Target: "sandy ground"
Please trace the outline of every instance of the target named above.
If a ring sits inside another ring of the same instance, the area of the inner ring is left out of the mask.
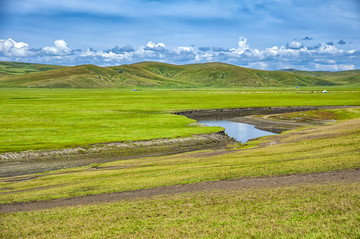
[[[191,192],[198,192],[218,190],[242,190],[260,188],[273,188],[297,185],[319,184],[338,183],[347,183],[360,182],[360,169],[356,170],[350,170],[312,173],[302,174],[296,174],[280,176],[275,176],[251,178],[245,178],[221,181],[213,181],[190,184],[178,185],[139,190],[87,196],[64,199],[60,199],[49,201],[44,201],[25,203],[0,204],[0,213],[5,213],[26,211],[46,209],[60,207],[64,207],[104,203],[112,202],[130,199],[145,198],[149,198],[160,195],[168,195]]]

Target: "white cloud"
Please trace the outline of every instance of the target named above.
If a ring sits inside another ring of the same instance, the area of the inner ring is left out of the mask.
[[[208,62],[213,60],[213,54],[209,53],[198,53],[197,55],[196,53],[195,60],[197,62]]]
[[[178,47],[173,50],[178,54],[195,54],[195,52],[196,52],[194,48],[190,47]]]
[[[17,42],[14,40],[10,38],[6,39],[0,39],[0,55],[2,55],[10,57],[24,57],[33,55],[33,53],[29,51],[29,46],[27,43],[21,42]]]
[[[360,51],[356,49],[344,51],[339,45],[330,45],[323,43],[316,45],[316,47],[307,47],[294,40],[286,45],[277,45],[263,49],[251,48],[248,43],[246,37],[240,37],[236,48],[228,50],[220,47],[207,47],[205,52],[203,47],[195,48],[192,46],[181,46],[170,49],[162,42],[157,43],[150,41],[144,45],[134,49],[131,45],[121,48],[117,47],[106,50],[94,50],[90,48],[83,52],[80,50],[71,50],[68,45],[64,40],[56,40],[53,46],[48,46],[38,49],[30,48],[29,44],[22,42],[17,42],[11,39],[0,39],[0,59],[4,60],[25,61],[30,62],[71,65],[84,64],[110,65],[130,63],[151,60],[179,64],[187,64],[197,62],[205,62],[216,61],[245,66],[252,68],[272,70],[288,68],[292,68],[304,70],[328,70],[332,71],[349,70],[360,68]]]
[[[148,42],[144,48],[144,50],[151,51],[162,52],[166,50],[166,47],[164,43],[157,43],[157,44],[151,41],[149,42]]]
[[[71,54],[71,50],[68,46],[66,42],[64,40],[60,39],[61,40],[55,40],[54,42],[54,46],[50,47],[49,46],[45,47],[42,49],[44,53],[51,55],[67,55]]]
[[[87,51],[79,55],[82,57],[88,57],[96,59],[96,58],[100,58],[104,60],[105,61],[115,61],[130,60],[131,58],[131,54],[125,52],[120,54],[112,52],[113,51],[107,51],[105,52],[101,50],[97,51],[96,51],[92,49],[87,49]]]
[[[240,38],[239,36],[238,47],[239,48],[234,48],[230,49],[230,51],[235,53],[238,54],[243,54],[246,50],[250,49],[249,45],[247,43],[247,39],[245,37],[241,36]]]
[[[303,48],[303,44],[299,42],[298,42],[295,40],[291,41],[293,42],[287,43],[287,48],[292,49],[299,49]]]
[[[341,50],[337,49],[334,45],[329,45],[322,43],[318,50],[319,53],[326,54],[332,54],[343,53],[344,51],[345,50]]]

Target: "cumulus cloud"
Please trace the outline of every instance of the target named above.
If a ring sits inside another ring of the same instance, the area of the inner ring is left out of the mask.
[[[233,48],[229,51],[231,51],[237,54],[242,54],[246,51],[250,49],[249,45],[247,43],[247,39],[245,37],[241,36],[240,38],[239,36],[238,47],[239,48]]]
[[[30,48],[29,44],[22,42],[17,42],[11,39],[0,39],[0,60],[20,60],[30,62],[71,65],[82,64],[113,65],[117,65],[150,60],[179,64],[186,64],[198,62],[205,62],[218,61],[257,69],[272,70],[289,68],[293,68],[301,70],[329,70],[334,71],[360,68],[360,53],[359,49],[343,50],[341,44],[333,44],[333,42],[319,43],[313,46],[305,46],[300,42],[294,40],[284,45],[276,45],[263,49],[251,48],[245,37],[239,37],[236,47],[231,49],[220,47],[208,47],[180,46],[173,48],[168,48],[165,43],[149,41],[145,45],[135,48],[129,45],[102,50],[95,50],[91,48],[84,51],[78,50],[71,50],[68,45],[64,40],[56,40],[53,46],[49,46],[38,49]]]
[[[342,54],[344,51],[344,50],[336,48],[334,45],[322,44],[321,44],[318,50],[318,53],[325,54],[340,54],[338,53]]]
[[[120,54],[128,52],[133,52],[135,51],[133,47],[130,45],[126,45],[126,46],[119,48],[121,47],[116,46],[113,48],[107,51],[108,52],[112,52],[118,54]]]
[[[66,42],[64,40],[60,39],[61,40],[55,40],[54,42],[54,46],[48,47],[50,46],[45,47],[42,49],[45,54],[52,55],[58,55],[62,56],[63,55],[67,55],[71,54],[72,51],[71,50],[68,46]]]
[[[179,54],[186,54],[184,55],[194,54],[195,52],[194,48],[192,47],[178,47],[174,49],[175,52]]]
[[[108,62],[109,61],[116,61],[129,60],[131,57],[132,56],[128,53],[127,52],[117,53],[110,50],[106,51],[102,51],[102,50],[97,51],[93,49],[90,48],[85,52],[80,55],[81,57],[92,58],[95,60],[103,60]]]
[[[287,43],[287,48],[290,49],[299,49],[303,48],[303,44],[302,43],[295,40],[291,41],[293,42]]]
[[[157,44],[151,41],[147,43],[144,49],[145,50],[147,51],[162,52],[166,51],[166,47],[164,43],[157,43]]]
[[[0,55],[6,56],[9,57],[25,57],[33,55],[29,48],[29,44],[22,42],[17,42],[14,40],[10,38],[6,39],[0,39]]]

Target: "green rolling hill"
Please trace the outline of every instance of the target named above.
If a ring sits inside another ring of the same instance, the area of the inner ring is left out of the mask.
[[[331,72],[319,71],[310,72],[304,71],[294,71],[295,73],[303,75],[318,77],[335,83],[342,84],[359,84],[360,82],[360,70],[352,70],[348,71]]]
[[[184,65],[177,65],[155,62],[144,62],[132,64],[109,67],[101,67],[93,65],[82,65],[70,67],[10,62],[0,62],[0,87],[33,87],[56,88],[109,88],[143,86],[176,87],[205,87],[209,86],[220,87],[228,87],[237,86],[254,87],[259,86],[266,87],[271,86],[275,87],[292,86],[311,86],[334,85],[356,84],[360,83],[360,70],[355,71],[337,72],[315,72],[293,71],[289,72],[281,71],[267,71],[251,69],[223,63],[208,63]]]
[[[51,65],[39,64],[26,63],[18,62],[10,62],[0,61],[0,77],[6,76],[17,75],[21,75],[29,73],[46,71],[55,69],[64,68],[64,66]]]

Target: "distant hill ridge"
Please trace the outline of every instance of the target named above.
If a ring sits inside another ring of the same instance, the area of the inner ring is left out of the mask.
[[[93,65],[80,65],[71,67],[12,62],[0,62],[0,87],[34,87],[57,88],[111,88],[140,86],[179,87],[204,87],[209,86],[222,87],[241,86],[252,87],[261,86],[265,87],[270,86],[278,87],[285,86],[304,86],[327,85],[355,84],[360,83],[360,70],[355,71],[333,72],[309,72],[293,70],[289,71],[268,71],[251,69],[224,63],[206,63],[183,65],[177,65],[155,62],[144,62],[126,65],[107,67],[101,67]]]

